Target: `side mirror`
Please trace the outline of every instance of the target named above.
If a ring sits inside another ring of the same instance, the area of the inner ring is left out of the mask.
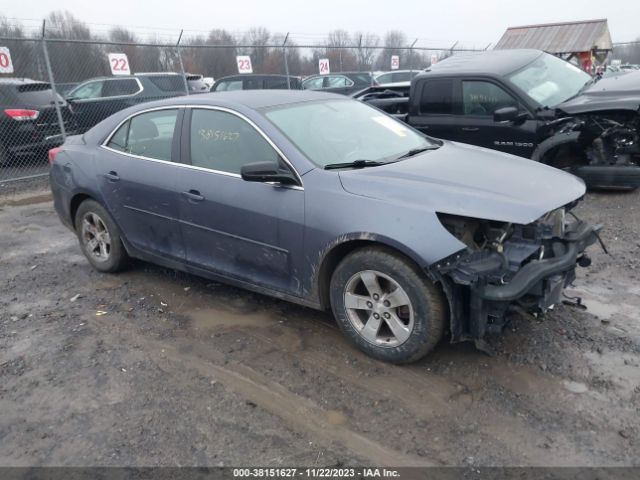
[[[514,107],[504,107],[494,111],[493,117],[495,122],[503,122],[512,121],[516,120],[519,116],[519,112],[518,108]]]
[[[253,182],[272,182],[289,185],[298,183],[293,175],[287,170],[279,168],[278,164],[276,162],[266,161],[261,162],[257,162],[244,165],[241,168],[241,176],[243,180]]]

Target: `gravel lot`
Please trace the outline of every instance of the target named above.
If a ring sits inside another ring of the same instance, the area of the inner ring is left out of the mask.
[[[353,349],[341,336],[330,315],[140,262],[123,274],[109,275],[94,272],[81,254],[74,235],[60,224],[44,191],[25,194],[0,196],[0,465],[319,465],[363,464],[406,465],[640,465],[640,194],[591,193],[577,211],[579,216],[607,225],[603,234],[610,256],[592,246],[593,267],[580,270],[571,295],[583,297],[587,311],[561,304],[542,320],[514,314],[505,333],[489,338],[498,355],[490,357],[468,345],[441,344],[434,353],[415,365],[398,367],[376,362]]]

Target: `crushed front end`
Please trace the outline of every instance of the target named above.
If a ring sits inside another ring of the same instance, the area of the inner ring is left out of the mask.
[[[547,213],[533,223],[523,225],[443,214],[438,214],[440,221],[450,233],[467,245],[466,249],[440,261],[431,267],[432,273],[440,279],[449,299],[452,321],[452,341],[474,340],[479,347],[487,349],[483,339],[486,332],[500,331],[505,324],[507,311],[511,307],[518,307],[532,313],[540,313],[550,309],[561,300],[563,289],[575,279],[575,269],[577,265],[587,267],[591,262],[585,251],[586,247],[596,242],[600,226],[594,226],[580,220],[568,211],[577,203],[573,203]]]

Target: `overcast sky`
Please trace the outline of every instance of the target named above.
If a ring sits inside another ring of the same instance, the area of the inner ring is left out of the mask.
[[[640,0],[515,0],[511,1],[491,0],[450,0],[446,1],[414,0],[409,1],[337,0],[308,1],[302,0],[220,0],[204,1],[148,0],[144,1],[126,0],[93,1],[89,0],[1,0],[0,14],[10,18],[39,19],[54,10],[67,10],[83,21],[96,24],[109,24],[142,27],[171,28],[206,31],[216,27],[241,32],[252,26],[264,26],[275,32],[292,32],[296,34],[312,34],[308,37],[294,36],[299,43],[304,38],[317,41],[319,36],[337,28],[343,28],[350,32],[369,31],[382,35],[389,29],[403,30],[409,38],[419,38],[422,46],[447,46],[457,40],[465,44],[478,46],[496,42],[508,26],[601,18],[608,18],[613,42],[632,41],[640,37]]]

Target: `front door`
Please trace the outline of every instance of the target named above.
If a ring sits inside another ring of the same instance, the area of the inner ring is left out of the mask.
[[[457,125],[457,140],[466,143],[502,151],[524,157],[529,158],[536,145],[536,136],[537,122],[532,116],[527,114],[526,110],[517,99],[499,85],[490,81],[477,79],[479,80],[462,80],[461,85],[462,110]],[[526,119],[513,122],[495,122],[493,116],[495,111],[505,107],[516,107],[528,117]]]
[[[184,168],[172,161],[179,158],[179,139],[177,135],[182,109],[170,108],[142,113],[126,121],[109,140],[99,157],[101,190],[110,211],[130,244],[141,251],[177,260],[185,260],[184,246],[178,222],[178,208],[180,196],[178,189],[179,172]]]
[[[253,284],[295,295],[301,293],[300,273],[295,268],[303,254],[304,208],[304,192],[300,186],[295,187],[244,181],[240,176],[240,169],[244,164],[263,161],[279,162],[284,168],[289,168],[276,150],[250,122],[229,110],[203,109],[192,109],[188,123],[183,130],[183,154],[188,157],[192,167],[183,169],[180,178],[180,222],[186,246],[187,261],[194,266]]]

